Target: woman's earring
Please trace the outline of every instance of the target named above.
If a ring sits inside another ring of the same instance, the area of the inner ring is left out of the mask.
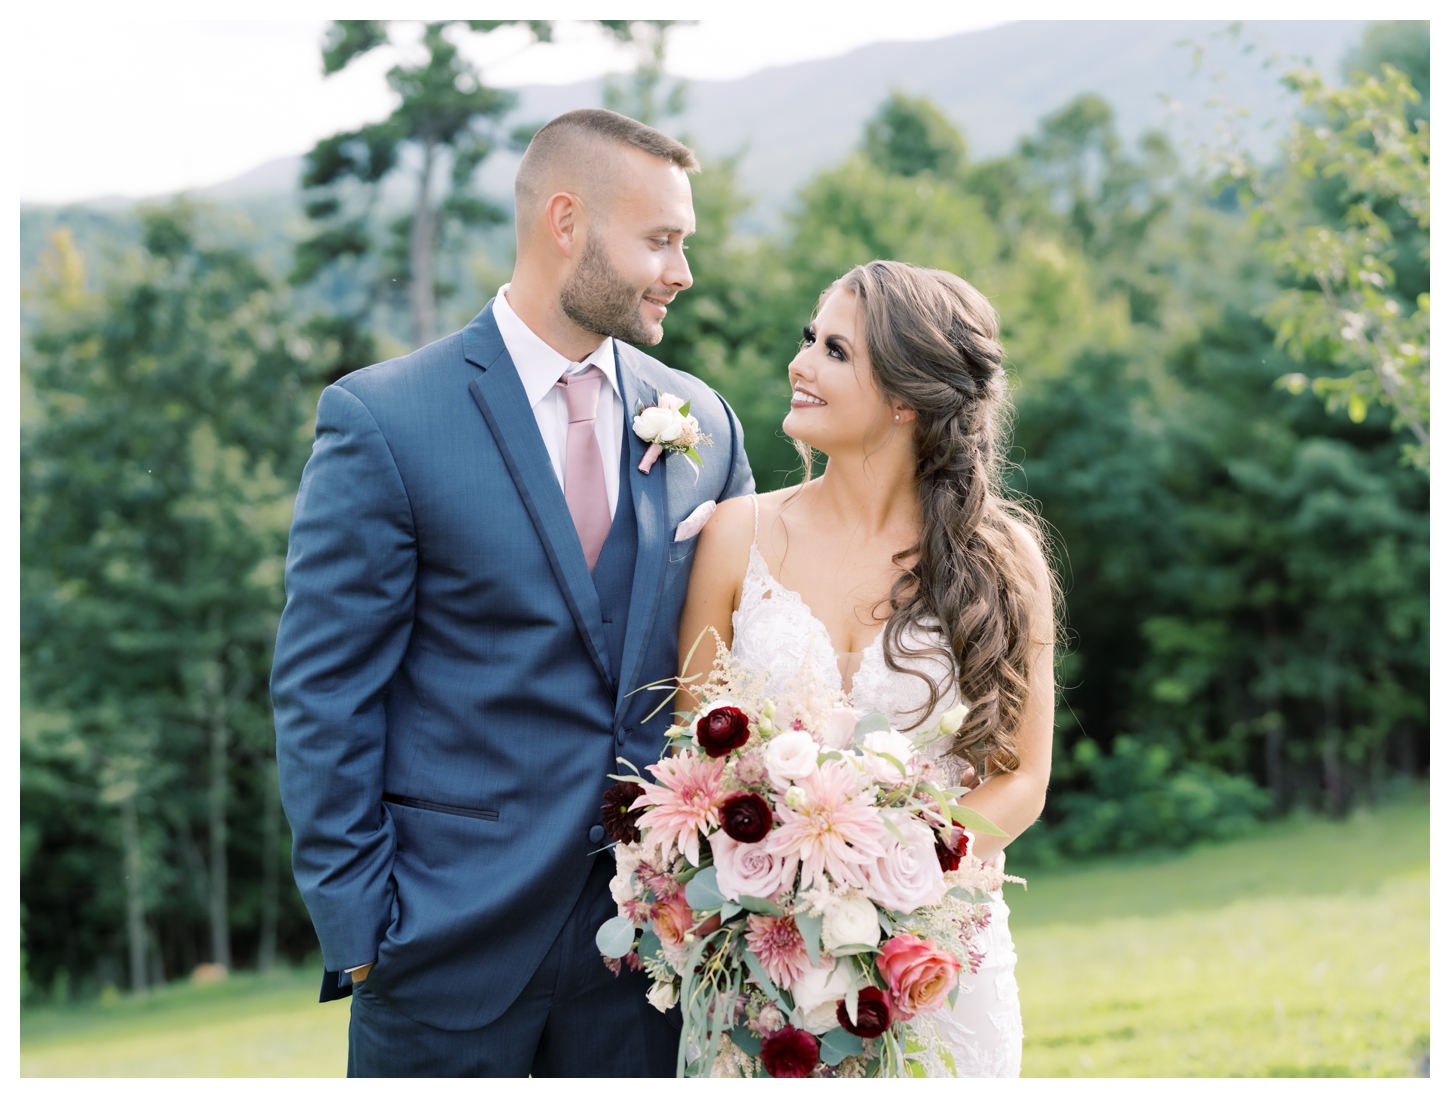
[[[900,419],[900,415],[898,414],[894,416],[894,420],[899,421]]]

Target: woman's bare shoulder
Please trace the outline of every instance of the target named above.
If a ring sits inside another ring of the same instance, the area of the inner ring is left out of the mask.
[[[1018,558],[1031,579],[1036,604],[1034,616],[1038,619],[1034,633],[1042,629],[1053,631],[1048,628],[1053,622],[1055,599],[1055,585],[1051,568],[1041,537],[1036,530],[1016,518],[1008,517],[1005,523],[1015,545]]]

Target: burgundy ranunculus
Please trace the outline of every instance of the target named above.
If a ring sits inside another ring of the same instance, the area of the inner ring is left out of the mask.
[[[631,807],[642,791],[640,783],[620,781],[616,783],[607,790],[602,808],[603,821],[606,837],[612,842],[638,843],[641,836],[637,823],[645,808],[632,809]]]
[[[855,1035],[864,1038],[876,1038],[888,1029],[892,1020],[892,1013],[889,1001],[881,989],[867,986],[858,992],[857,1021],[853,1024],[850,1020],[844,999],[837,1001],[837,1019],[842,1028]]]
[[[719,758],[744,745],[749,737],[748,719],[740,709],[729,706],[721,706],[710,711],[700,718],[696,725],[697,741],[710,758]]]
[[[723,830],[732,839],[741,844],[753,844],[765,838],[771,830],[773,819],[771,807],[764,798],[755,793],[743,792],[728,797],[720,809],[720,817]]]
[[[787,1025],[762,1040],[760,1056],[767,1073],[776,1078],[803,1078],[809,1076],[819,1060],[819,1040],[809,1032]]]
[[[957,870],[968,849],[969,837],[967,831],[956,825],[952,825],[950,842],[943,840],[939,832],[934,830],[935,849],[943,873]]]

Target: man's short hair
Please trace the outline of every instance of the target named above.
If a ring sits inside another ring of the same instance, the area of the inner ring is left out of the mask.
[[[558,164],[568,163],[576,169],[604,174],[610,146],[634,148],[691,172],[700,171],[699,161],[689,147],[659,131],[624,115],[604,109],[578,109],[559,115],[538,130],[526,150],[515,178],[515,211],[535,208],[548,196],[542,191]]]

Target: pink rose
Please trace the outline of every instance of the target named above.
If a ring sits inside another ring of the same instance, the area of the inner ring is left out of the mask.
[[[856,711],[849,707],[835,707],[828,713],[821,729],[821,739],[826,748],[832,750],[843,750],[852,745],[856,726],[860,718]]]
[[[868,867],[867,896],[882,906],[903,913],[910,912],[920,907],[939,904],[946,892],[946,884],[936,850],[936,838],[931,828],[919,819],[909,818],[895,821],[905,843],[887,833],[885,854]]]
[[[710,841],[717,873],[717,887],[726,900],[737,901],[742,895],[768,899],[783,887],[793,882],[798,859],[769,853],[763,843],[739,843],[721,830],[710,836]]]
[[[901,934],[887,941],[881,948],[877,957],[877,968],[885,980],[892,1005],[900,1017],[906,1018],[940,1009],[958,979],[961,965],[954,956],[911,934]]]

